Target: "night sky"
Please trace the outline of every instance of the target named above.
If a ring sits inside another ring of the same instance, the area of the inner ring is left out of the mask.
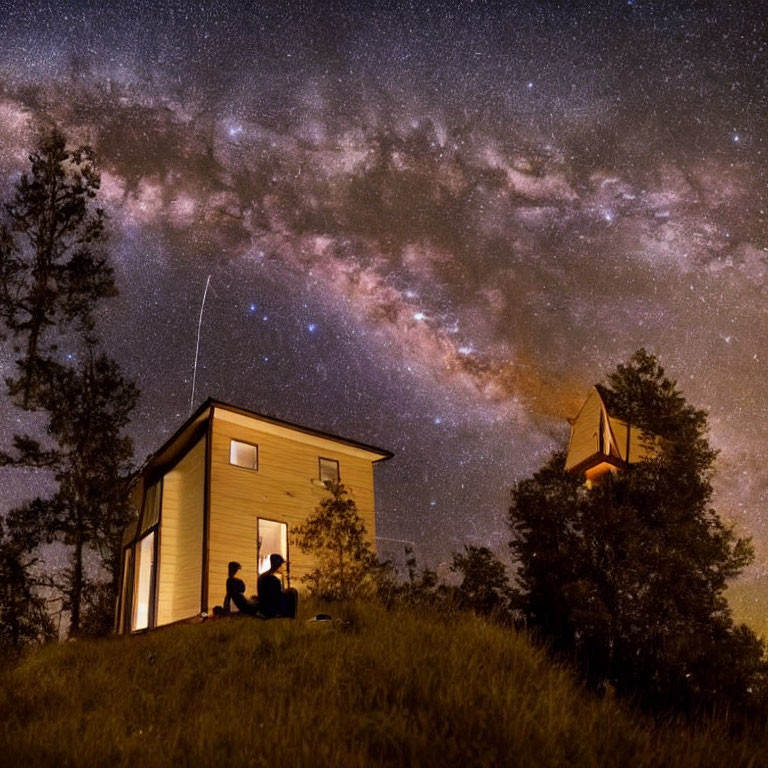
[[[139,462],[188,416],[198,316],[206,277],[212,275],[201,335],[196,404],[208,396],[389,449],[397,456],[377,470],[378,534],[415,542],[418,558],[435,565],[464,543],[485,544],[506,556],[508,491],[567,439],[568,425],[591,386],[641,345],[655,353],[692,403],[710,412],[712,443],[719,449],[716,508],[756,543],[758,558],[744,580],[761,589],[768,571],[768,337],[768,230],[768,10],[762,0],[735,2],[382,2],[0,2],[0,193],[7,199],[40,127],[56,121],[74,142],[94,145],[102,172],[102,201],[110,216],[110,248],[122,296],[104,302],[98,316],[103,341],[143,391],[131,430]],[[5,509],[45,486],[45,478],[8,470],[0,475]],[[35,425],[0,399],[3,436]],[[14,355],[8,343],[0,351],[0,368],[12,371]]]

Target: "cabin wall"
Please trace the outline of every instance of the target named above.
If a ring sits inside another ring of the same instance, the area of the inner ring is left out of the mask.
[[[601,400],[596,390],[593,390],[578,415],[572,427],[565,469],[569,470],[589,458],[599,451],[600,414],[602,407]]]
[[[617,446],[619,450],[621,459],[630,463],[636,463],[652,457],[657,453],[656,439],[634,426],[629,429],[629,458],[627,458],[627,437],[628,427],[626,422],[615,418],[610,418],[611,428],[616,439]]]
[[[311,558],[300,551],[293,535],[296,526],[304,521],[327,494],[327,489],[315,483],[319,478],[319,457],[339,460],[340,479],[357,503],[358,511],[365,523],[369,541],[375,544],[374,487],[372,460],[341,444],[325,439],[293,432],[222,411],[214,411],[212,434],[209,527],[208,532],[208,611],[224,600],[228,561],[236,560],[243,567],[238,576],[245,581],[247,595],[255,594],[257,578],[257,517],[288,523],[291,586],[301,589],[301,577],[314,566]],[[232,439],[258,445],[258,470],[230,465],[230,443]]]
[[[205,438],[203,437],[163,478],[163,483],[159,548],[156,617],[156,627],[198,615],[201,607],[205,460]]]

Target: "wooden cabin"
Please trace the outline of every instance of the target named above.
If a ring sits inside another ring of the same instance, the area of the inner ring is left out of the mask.
[[[585,474],[587,486],[591,487],[609,472],[615,473],[626,466],[652,457],[658,449],[658,438],[611,414],[607,405],[608,399],[599,386],[594,386],[575,419],[571,422],[571,431],[565,467],[566,471],[576,474]]]
[[[133,500],[138,513],[136,521],[126,530],[123,540],[121,579],[115,625],[119,633],[142,631],[208,614],[224,599],[228,562],[238,560],[249,595],[255,593],[258,575],[268,568],[269,554],[280,553],[287,560],[286,585],[300,586],[301,577],[314,565],[311,558],[292,545],[292,530],[306,519],[327,494],[329,482],[343,482],[354,499],[372,542],[375,538],[374,489],[374,464],[393,457],[388,451],[208,399],[161,448],[147,459],[133,489]]]

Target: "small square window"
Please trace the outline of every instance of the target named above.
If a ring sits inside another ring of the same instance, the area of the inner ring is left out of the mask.
[[[319,479],[326,484],[338,484],[340,476],[339,471],[339,462],[336,460],[324,458],[320,457],[319,460]]]
[[[258,470],[258,446],[234,440],[231,440],[230,447],[230,464],[237,466],[255,470]]]

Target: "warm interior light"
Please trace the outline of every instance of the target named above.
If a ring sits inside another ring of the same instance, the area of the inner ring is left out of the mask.
[[[155,534],[153,530],[150,534],[141,539],[137,548],[136,579],[136,584],[134,600],[134,613],[132,625],[132,629],[136,630],[148,628],[151,585],[154,560],[154,548]]]
[[[601,462],[585,472],[586,478],[586,485],[590,488],[599,482],[600,478],[604,476],[609,472],[615,473],[618,471],[616,466],[607,462]]]
[[[287,561],[287,524],[260,518],[258,522],[259,536],[259,547],[258,570],[259,575],[270,569],[270,555],[275,554],[280,554]]]
[[[230,463],[237,466],[255,470],[258,470],[258,446],[234,440],[230,441]]]

